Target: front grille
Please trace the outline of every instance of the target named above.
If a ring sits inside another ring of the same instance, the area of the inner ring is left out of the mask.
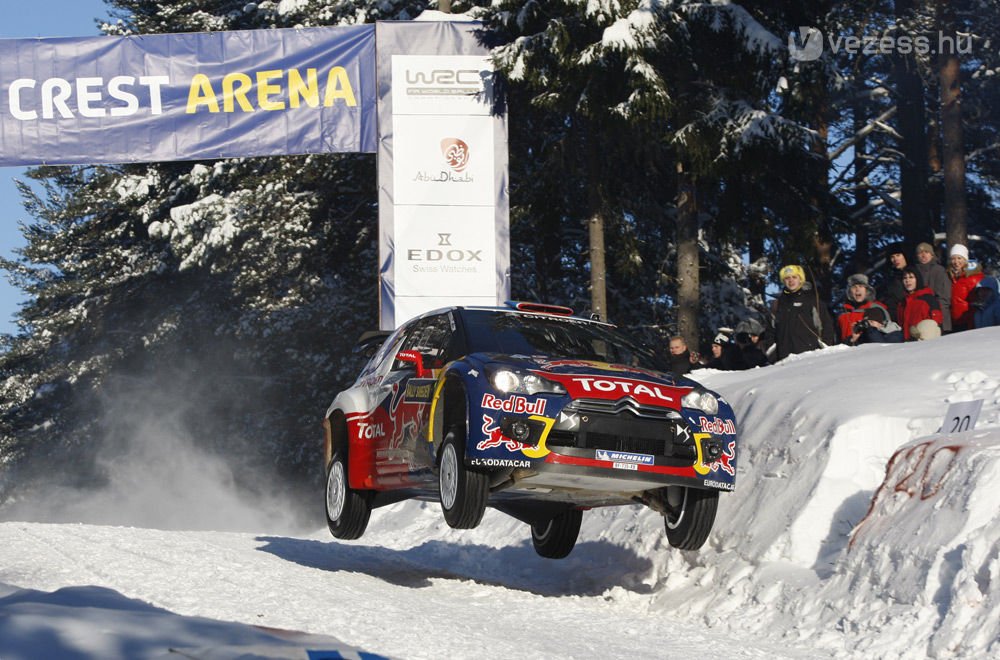
[[[681,415],[675,410],[663,407],[640,404],[630,397],[625,397],[615,401],[592,399],[580,399],[573,401],[565,407],[565,411],[574,411],[583,414],[594,414],[617,415],[623,413],[630,413],[638,418],[663,420],[670,419],[681,419]]]
[[[673,456],[678,449],[686,454],[681,446],[674,447],[674,440],[678,423],[684,422],[664,419],[659,420],[642,418],[629,414],[610,415],[606,414],[584,413],[577,409],[580,424],[579,429],[575,432],[554,429],[548,439],[548,445],[640,453],[661,456]]]
[[[672,440],[664,438],[653,438],[628,435],[615,435],[604,433],[587,433],[585,436],[586,448],[600,449],[656,455],[670,455],[672,446]]]

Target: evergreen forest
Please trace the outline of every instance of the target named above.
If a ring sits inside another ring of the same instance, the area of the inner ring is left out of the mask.
[[[748,316],[766,319],[782,264],[803,264],[824,302],[836,312],[849,274],[866,272],[877,286],[885,273],[884,246],[897,241],[965,245],[988,273],[1000,262],[1000,0],[917,0],[828,2],[648,0],[280,0],[106,0],[110,18],[97,26],[108,35],[325,26],[412,19],[424,11],[442,9],[481,21],[480,39],[492,50],[509,122],[512,296],[592,311],[664,348],[668,336],[681,333],[693,347]],[[25,296],[16,334],[0,337],[0,507],[50,485],[57,465],[62,487],[90,487],[108,478],[106,458],[136,437],[168,432],[228,461],[236,486],[251,491],[319,492],[323,412],[336,393],[353,382],[363,359],[352,349],[361,332],[377,327],[378,214],[375,157],[371,154],[329,154],[108,166],[34,167],[20,189],[31,221],[21,227],[27,246],[0,266]],[[825,46],[815,57],[807,53],[810,38]]]

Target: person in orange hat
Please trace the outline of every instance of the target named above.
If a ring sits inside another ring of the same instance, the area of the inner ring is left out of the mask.
[[[780,360],[792,354],[800,353],[836,344],[835,325],[826,306],[819,298],[818,293],[806,279],[804,269],[799,265],[785,265],[779,272],[784,287],[774,304],[776,344],[776,360]]]

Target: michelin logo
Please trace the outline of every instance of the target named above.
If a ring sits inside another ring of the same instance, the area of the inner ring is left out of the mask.
[[[651,455],[630,453],[624,452],[604,450],[597,450],[596,455],[597,460],[608,461],[616,463],[628,463],[650,465],[654,464],[654,457]]]
[[[788,35],[788,46],[791,58],[797,61],[812,61],[817,59],[822,55],[823,49],[823,33],[817,28],[805,26],[800,26],[797,35],[794,31]]]

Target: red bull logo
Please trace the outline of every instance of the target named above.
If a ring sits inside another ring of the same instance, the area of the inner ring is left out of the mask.
[[[487,415],[483,415],[483,422],[482,431],[486,438],[475,445],[477,450],[484,450],[504,446],[507,450],[512,452],[531,447],[531,445],[527,445],[507,437],[503,435],[499,426],[495,426],[495,420],[491,417]]]
[[[728,419],[724,420],[717,418],[710,420],[703,416],[699,416],[699,423],[703,432],[710,433],[717,435],[736,435],[736,429],[733,421]]]
[[[720,469],[730,475],[735,476],[735,469],[732,464],[732,461],[735,457],[735,441],[731,441],[728,445],[726,449],[717,461],[713,462],[709,467],[712,472],[716,472]]]
[[[530,401],[525,397],[517,395],[512,396],[506,399],[501,399],[489,393],[485,393],[480,404],[483,408],[517,414],[532,414],[543,415],[545,410],[547,401],[541,397],[534,401]]]

